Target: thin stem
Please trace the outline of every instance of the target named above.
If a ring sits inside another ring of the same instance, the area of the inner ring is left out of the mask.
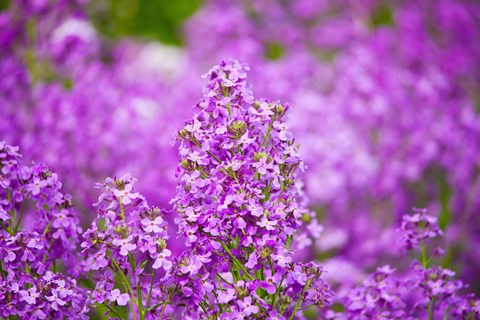
[[[10,213],[10,218],[9,222],[8,231],[11,235],[13,235],[13,231],[12,227],[14,220],[12,212],[8,212]],[[6,197],[8,202],[11,202],[11,197],[9,189],[7,187],[6,192]],[[15,215],[16,217],[16,212]],[[13,210],[15,210],[14,208]]]
[[[165,304],[167,302],[160,302],[162,303],[158,303],[149,308],[145,309],[146,313],[147,312],[151,311],[160,306]]]
[[[311,281],[311,279],[309,279],[306,284],[302,291],[301,295],[297,301],[297,302],[293,311],[289,319],[290,320],[292,320],[294,317],[301,304],[303,300],[303,297],[306,291],[310,285]]]
[[[226,245],[226,244],[221,241],[220,242],[221,244],[224,249],[227,253],[232,259],[235,264],[241,269],[250,280],[254,280],[255,278],[249,274],[248,270],[246,270],[244,266],[235,258],[229,249]]]
[[[14,233],[16,233],[18,229],[23,218],[24,213],[26,208],[28,198],[30,194],[30,192],[28,192],[22,204],[21,212],[18,220],[14,229]]]
[[[119,202],[121,215],[122,219],[125,222],[126,221],[125,216],[125,212],[122,201],[123,199],[123,197],[120,197],[120,201]]]
[[[52,221],[51,219],[47,225],[44,230],[43,235],[44,236],[48,233],[50,226],[53,220]]]
[[[144,320],[144,316],[145,316],[143,309],[143,305],[141,287],[140,282],[139,280],[136,287],[137,289],[137,300],[136,298],[137,304],[136,302],[137,306],[139,312],[140,320]],[[136,268],[135,259],[132,253],[129,253],[128,256],[131,267],[134,274],[136,273]]]
[[[123,284],[125,288],[125,289],[130,295],[137,305],[138,307],[138,301],[136,300],[127,278],[123,271],[118,264],[109,251],[107,249],[107,254],[110,258],[112,262],[112,263],[118,271],[123,279]],[[135,311],[134,310],[132,301],[129,302],[133,319],[136,319]]]
[[[428,302],[427,308],[428,312],[428,320],[433,320],[434,318],[434,310],[435,302],[435,298],[432,299],[432,300]]]
[[[264,137],[262,142],[261,147],[263,147],[273,127],[273,124],[276,118],[276,116],[275,114],[272,118],[266,133]]]
[[[137,285],[137,299],[138,303],[137,303],[140,319],[140,320],[144,320],[145,316],[145,313],[143,309],[143,305],[141,289],[140,282]]]
[[[222,280],[222,281],[231,286],[233,285],[225,279],[219,274],[216,275]]]
[[[5,278],[4,269],[3,271],[2,262],[4,261],[0,260],[0,274],[3,280]]]
[[[36,84],[38,80],[39,76],[37,62],[37,58],[35,54],[35,46],[37,41],[36,26],[36,19],[32,17],[27,23],[27,35],[29,43],[26,60],[27,60],[28,71],[29,71],[31,83],[32,86]]]
[[[164,306],[160,315],[159,319],[163,319],[163,316],[166,309],[166,307],[170,301],[173,294],[173,289],[172,289],[167,300],[166,302],[165,300]]]
[[[9,230],[9,229],[11,229],[4,225],[1,221],[0,223],[0,226],[11,235],[13,235],[13,231]],[[11,225],[10,223],[9,225]]]
[[[116,311],[107,304],[105,302],[101,305],[103,305],[107,308],[113,313],[120,319],[123,319]]]
[[[421,258],[423,267],[426,269],[428,268],[428,262],[426,254],[426,250],[425,248],[424,241],[422,240],[420,241],[421,251]]]
[[[284,279],[285,279],[285,276],[283,276],[280,283],[276,288],[276,291],[274,297],[273,295],[272,306],[275,306],[276,302],[277,299],[280,292],[281,287]]]
[[[149,308],[148,307],[151,299],[151,295],[152,293],[153,287],[156,271],[156,269],[153,269],[151,281],[150,287],[148,295],[146,304],[146,308]],[[148,309],[146,309],[147,312]]]
[[[113,257],[110,255],[111,260],[112,258],[112,262],[116,268],[123,279],[127,290],[134,299],[135,296],[129,284],[129,282],[126,276],[121,268]]]
[[[191,134],[190,133],[191,140],[199,147],[203,149],[202,144]],[[212,157],[220,164],[223,162],[215,155],[209,151],[205,150],[204,151]]]

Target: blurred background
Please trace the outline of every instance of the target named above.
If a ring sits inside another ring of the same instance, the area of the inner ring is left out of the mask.
[[[389,263],[401,269],[408,261],[396,244],[400,218],[414,207],[425,208],[438,219],[445,233],[446,249],[441,264],[454,270],[477,292],[480,287],[480,187],[479,183],[480,147],[480,2],[465,0],[384,1],[380,0],[246,0],[242,1],[198,0],[35,0],[0,0],[0,139],[19,146],[26,161],[45,162],[56,170],[86,223],[95,215],[91,205],[99,194],[92,186],[108,177],[129,172],[139,180],[139,187],[150,203],[169,208],[176,187],[175,170],[178,158],[173,142],[175,132],[192,114],[192,107],[202,95],[203,80],[200,76],[223,59],[234,58],[250,65],[249,77],[255,96],[291,103],[290,123],[308,168],[304,176],[306,194],[325,230],[303,254],[320,260],[327,271],[328,280],[339,289],[362,278],[380,264]]]

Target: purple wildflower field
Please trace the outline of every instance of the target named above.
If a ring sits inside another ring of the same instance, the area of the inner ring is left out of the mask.
[[[117,21],[110,8],[117,8],[122,19],[143,9],[147,0],[0,0],[0,319],[270,319],[480,319],[480,2],[473,0],[256,0],[203,0],[172,30],[161,24],[168,17],[152,10],[156,28],[182,40],[174,44],[139,34],[111,36],[99,22]],[[177,5],[163,0],[164,14]]]

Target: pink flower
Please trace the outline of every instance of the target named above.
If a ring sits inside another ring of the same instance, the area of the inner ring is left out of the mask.
[[[263,157],[265,158],[261,158],[257,163],[256,161],[253,165],[253,167],[257,168],[257,170],[261,175],[265,175],[266,174],[268,169],[272,169],[273,167],[271,163],[267,163],[267,158]]]
[[[126,184],[123,190],[115,189],[114,190],[114,195],[118,198],[120,199],[121,203],[125,205],[130,204],[133,200],[138,198],[139,194],[140,193],[135,192],[131,192],[133,187],[132,184]]]
[[[239,307],[239,308],[246,316],[257,313],[259,310],[259,309],[256,305],[252,305],[252,298],[248,296],[247,297],[246,296],[242,302],[240,299],[237,303]]]
[[[157,257],[154,264],[153,264],[152,268],[157,269],[161,267],[166,271],[170,269],[172,266],[172,261],[171,263],[168,259],[167,261],[167,257],[171,256],[171,251],[167,249],[163,249],[163,250]]]
[[[109,299],[111,302],[116,301],[118,305],[122,306],[126,306],[130,299],[129,295],[126,293],[121,294],[119,289],[115,289],[111,291]]]
[[[163,220],[161,217],[157,217],[153,220],[149,219],[150,218],[145,218],[141,220],[142,225],[144,226],[144,230],[149,233],[151,232],[158,233],[162,232],[163,230],[163,228],[161,226],[163,222]]]
[[[129,252],[135,249],[136,249],[136,245],[132,243],[131,242],[133,238],[131,235],[126,238],[127,239],[114,239],[112,242],[114,245],[122,247],[120,249],[120,254],[124,256],[128,255]]]

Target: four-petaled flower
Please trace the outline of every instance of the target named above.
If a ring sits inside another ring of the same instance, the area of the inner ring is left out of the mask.
[[[149,232],[159,233],[163,231],[163,229],[161,225],[163,224],[163,220],[161,217],[157,217],[153,220],[152,220],[149,218],[145,218],[141,220],[141,222],[145,231],[146,232],[151,233]]]
[[[171,251],[167,249],[163,249],[157,256],[152,268],[157,269],[161,267],[166,271],[170,269],[172,266],[172,262],[168,260],[167,261],[167,257],[171,256]]]
[[[258,173],[262,174],[260,175],[264,175],[268,172],[266,171],[273,168],[273,166],[272,164],[268,162],[266,157],[260,158],[257,162],[253,163],[253,167],[257,168]]]
[[[252,304],[252,299],[249,295],[242,300],[238,300],[237,303],[239,308],[244,314],[248,316],[252,314],[256,314],[259,310],[258,306]]]
[[[181,180],[187,183],[188,186],[190,186],[190,193],[194,193],[198,192],[198,188],[201,188],[205,186],[205,182],[204,181],[200,176],[200,171],[196,170],[191,174],[189,174],[185,173],[182,178]]]
[[[111,242],[115,245],[118,246],[120,246],[120,254],[124,256],[128,255],[129,252],[135,249],[136,249],[137,246],[133,243],[132,242],[133,238],[131,235],[126,238],[122,239],[115,239]]]
[[[122,190],[118,189],[114,189],[113,194],[118,198],[119,198],[122,204],[127,205],[131,203],[133,199],[134,200],[138,198],[139,194],[138,192],[131,192],[133,187],[132,184],[126,184]]]
[[[118,289],[113,289],[110,294],[109,300],[112,302],[115,301],[118,305],[123,306],[127,305],[130,299],[129,295],[126,293],[121,294],[120,290]]]

